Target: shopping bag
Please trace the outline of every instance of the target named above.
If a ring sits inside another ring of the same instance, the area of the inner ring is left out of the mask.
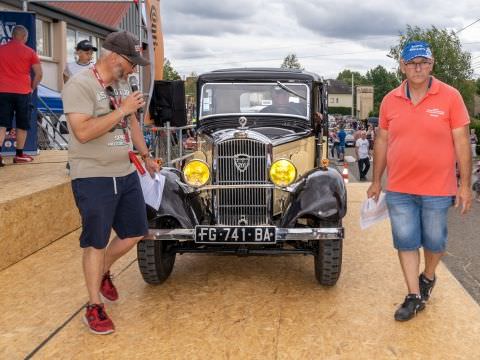
[[[360,217],[360,226],[362,230],[363,230],[385,219],[389,218],[388,210],[385,199],[385,193],[382,192],[379,197],[378,201],[376,201],[372,198],[368,198],[362,203]]]

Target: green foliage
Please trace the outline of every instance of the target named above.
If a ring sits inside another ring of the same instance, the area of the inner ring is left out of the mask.
[[[352,110],[351,107],[335,107],[329,106],[328,109],[328,113],[331,114],[350,115],[351,115]]]
[[[181,78],[179,74],[173,67],[170,62],[167,58],[164,59],[163,74],[163,79],[166,80],[181,80]]]
[[[352,83],[352,75],[353,73],[354,81],[354,86],[361,85],[370,85],[367,80],[363,75],[356,71],[352,71],[348,69],[345,69],[338,74],[337,79],[337,80],[341,80],[350,85],[351,87]]]
[[[196,86],[198,78],[198,75],[194,72],[193,72],[186,78],[185,83],[185,92],[186,96],[191,96],[196,99]]]
[[[302,70],[304,69],[301,65],[296,55],[297,54],[291,53],[293,54],[289,54],[285,57],[281,66],[282,69],[298,69]]]
[[[440,80],[458,89],[462,95],[466,104],[473,104],[473,99],[472,86],[465,81],[472,79],[473,71],[471,64],[471,55],[468,51],[463,51],[459,38],[453,31],[449,31],[445,29],[439,29],[434,26],[425,29],[418,27],[413,27],[408,24],[405,33],[400,35],[399,43],[390,49],[390,55],[399,61],[401,52],[406,43],[411,41],[418,40],[427,41],[430,45],[434,56],[435,62],[432,74]],[[473,108],[469,107],[470,111]]]
[[[475,80],[476,88],[476,94],[479,95],[480,95],[480,78],[477,78],[476,82]]]
[[[384,67],[380,65],[372,69],[367,72],[365,78],[368,83],[374,87],[374,101],[373,116],[378,116],[379,110],[380,105],[383,98],[386,94],[395,88],[399,86],[400,82],[397,77],[395,73],[387,71]]]

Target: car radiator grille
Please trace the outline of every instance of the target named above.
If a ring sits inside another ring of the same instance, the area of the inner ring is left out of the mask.
[[[267,165],[267,144],[249,139],[233,139],[220,143],[217,147],[217,158],[216,183],[221,185],[268,184]],[[223,225],[260,225],[269,223],[269,205],[271,194],[271,189],[253,189],[242,188],[238,189],[222,189],[216,190],[216,207],[217,223]]]

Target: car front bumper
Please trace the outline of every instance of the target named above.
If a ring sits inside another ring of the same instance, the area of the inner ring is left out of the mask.
[[[275,236],[276,242],[289,241],[309,241],[313,240],[320,241],[325,240],[344,239],[344,228],[279,228],[275,227]],[[144,240],[169,241],[175,240],[178,241],[195,241],[195,229],[149,229],[148,235],[144,237]],[[234,242],[228,243],[229,244],[235,244],[239,245],[242,243]]]

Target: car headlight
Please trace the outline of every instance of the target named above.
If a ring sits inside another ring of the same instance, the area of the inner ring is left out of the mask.
[[[285,159],[281,159],[274,162],[271,167],[269,173],[271,181],[277,186],[284,187],[288,186],[294,182],[297,176],[297,169],[290,160]]]
[[[192,160],[187,163],[183,169],[184,178],[188,185],[195,187],[199,187],[205,185],[209,181],[210,177],[210,170],[208,166],[204,161],[200,160]]]

